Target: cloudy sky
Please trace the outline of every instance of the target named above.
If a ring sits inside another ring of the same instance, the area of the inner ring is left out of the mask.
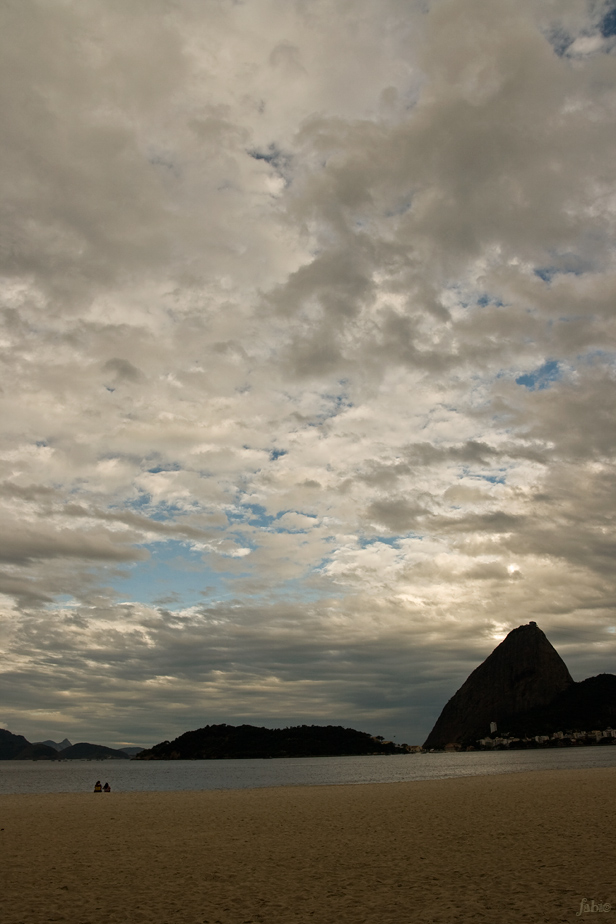
[[[415,744],[423,741],[442,707],[471,670],[517,625],[536,619],[578,679],[616,668],[614,535],[615,351],[616,6],[612,0],[35,0],[4,0],[0,5],[2,139],[2,371],[0,589],[0,724],[28,737],[147,745],[208,723],[341,724]]]

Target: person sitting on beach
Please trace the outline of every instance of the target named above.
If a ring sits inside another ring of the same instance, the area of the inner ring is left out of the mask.
[[[106,782],[103,787],[103,791],[106,792],[111,792],[111,790],[110,786],[108,782]]]
[[[102,788],[100,780],[95,783],[94,792],[102,792]]]

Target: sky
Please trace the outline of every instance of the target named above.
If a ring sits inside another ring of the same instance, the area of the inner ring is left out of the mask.
[[[578,679],[616,669],[615,448],[616,3],[599,0],[125,0],[4,0],[0,7],[2,232],[0,283],[2,360],[0,446],[0,725],[28,738],[147,745],[208,724],[339,724],[411,744],[422,743],[447,700],[510,630],[535,619]]]

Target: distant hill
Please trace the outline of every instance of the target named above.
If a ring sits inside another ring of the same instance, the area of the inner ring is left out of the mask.
[[[273,729],[244,725],[236,727],[224,724],[210,726],[187,732],[170,742],[164,741],[140,753],[134,760],[172,760],[303,757],[360,755],[376,754],[400,754],[407,753],[405,748],[373,737],[366,733],[338,726],[299,726],[280,729]]]
[[[118,759],[130,759],[128,754],[122,750],[109,748],[105,746],[81,742],[64,749],[57,754],[58,758],[64,760],[69,759],[107,759],[111,758]]]
[[[42,743],[32,744],[24,737],[20,735],[16,735],[4,729],[0,729],[0,760],[20,760],[43,759],[57,759],[57,753],[54,748],[49,747]]]
[[[609,727],[616,728],[616,675],[603,673],[572,685],[556,697],[552,703],[512,717],[503,727],[503,731],[519,737],[549,734],[554,731],[582,731],[603,730]]]
[[[55,742],[51,740],[46,740],[40,743],[53,748],[57,751],[60,751],[66,748],[71,746],[71,742],[66,738],[61,742]]]
[[[19,752],[26,748],[30,743],[22,736],[13,734],[7,730],[0,729],[0,759],[6,760],[9,759],[16,759]]]
[[[424,745],[425,749],[442,748],[448,744],[475,745],[479,739],[489,736],[491,723],[495,721],[499,733],[508,733],[520,737],[551,734],[557,731],[586,731],[616,727],[616,676],[606,673],[575,684],[562,659],[536,624],[532,622],[512,630],[483,663],[476,668],[445,706]]]
[[[0,729],[0,760],[29,760],[104,759],[108,758],[121,759],[130,759],[130,755],[123,750],[114,749],[103,746],[83,742],[75,745],[70,745],[59,752],[54,745],[50,745],[45,742],[31,743],[24,736],[14,734],[4,729]]]
[[[27,747],[22,751],[16,759],[23,760],[56,760],[58,757],[58,753],[53,749],[42,743],[29,743]]]
[[[143,747],[133,746],[126,747],[120,748],[120,750],[132,757],[142,752],[144,749]]]

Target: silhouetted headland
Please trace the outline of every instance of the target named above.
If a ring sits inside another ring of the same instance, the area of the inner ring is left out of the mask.
[[[547,742],[594,743],[598,740],[608,743],[616,742],[616,734],[610,734],[616,725],[616,675],[601,674],[578,683],[574,682],[563,660],[534,621],[511,631],[483,663],[476,668],[445,706],[424,744],[424,749],[505,746],[545,746]]]

